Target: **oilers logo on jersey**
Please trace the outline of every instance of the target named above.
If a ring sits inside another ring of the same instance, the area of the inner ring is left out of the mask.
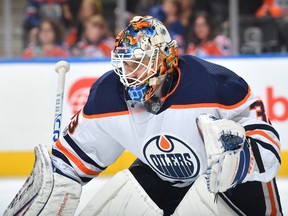
[[[151,167],[155,171],[162,176],[167,178],[181,180],[186,180],[195,178],[199,174],[200,166],[200,162],[198,157],[195,153],[189,146],[179,139],[169,135],[159,135],[150,139],[145,145],[143,152],[144,156]]]

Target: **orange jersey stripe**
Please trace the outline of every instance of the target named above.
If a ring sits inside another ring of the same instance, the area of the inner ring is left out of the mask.
[[[269,215],[273,216],[276,216],[277,211],[275,201],[275,197],[273,191],[271,182],[269,182],[265,185],[267,185],[269,196],[271,204],[271,214]]]
[[[74,155],[69,151],[61,144],[60,140],[59,139],[56,143],[57,148],[59,148],[65,155],[66,156],[79,168],[82,172],[88,175],[97,175],[101,172],[94,171],[88,168]]]
[[[252,130],[254,131],[250,131],[246,132],[246,136],[259,135],[260,135],[266,138],[277,147],[277,148],[280,152],[280,147],[278,143],[274,140],[267,134],[264,132],[260,130]]]
[[[203,103],[193,104],[177,105],[173,105],[169,107],[172,109],[180,109],[197,108],[216,108],[216,107],[228,110],[234,109],[241,106],[242,105],[248,100],[251,95],[250,87],[249,86],[248,92],[245,97],[244,99],[237,103],[233,105],[225,105],[218,103]]]
[[[88,115],[83,112],[85,111],[82,111],[83,117],[89,119],[101,118],[110,117],[116,116],[127,115],[129,114],[129,112],[127,109],[126,111],[112,112],[108,113],[98,114]]]

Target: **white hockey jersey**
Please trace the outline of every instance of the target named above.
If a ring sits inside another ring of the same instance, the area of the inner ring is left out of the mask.
[[[280,148],[279,135],[268,120],[262,101],[253,95],[247,83],[233,72],[221,66],[187,55],[181,55],[179,59],[179,78],[171,93],[164,103],[159,112],[144,123],[136,123],[129,111],[123,96],[123,87],[117,75],[112,71],[106,73],[92,86],[88,100],[84,108],[74,116],[61,137],[53,147],[52,156],[53,163],[57,171],[74,179],[84,184],[90,180],[115,161],[125,149],[129,151],[154,170],[162,179],[180,187],[190,184],[196,180],[198,176],[206,172],[207,166],[204,144],[198,131],[195,120],[199,114],[208,113],[220,118],[230,119],[244,126],[247,137],[251,137],[255,141],[252,149],[254,153],[257,166],[252,175],[250,181],[268,182],[274,178],[280,166]]]

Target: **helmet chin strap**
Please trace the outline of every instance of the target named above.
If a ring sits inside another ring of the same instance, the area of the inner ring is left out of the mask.
[[[157,114],[161,107],[163,103],[161,100],[161,98],[154,95],[147,101],[146,100],[144,104],[147,111],[153,114]]]
[[[146,101],[145,102],[145,107],[147,111],[153,114],[157,114],[162,106],[164,102],[162,99],[164,96],[168,94],[171,89],[172,82],[173,78],[173,74],[172,73],[170,74],[164,74],[157,77],[157,84],[159,84],[159,86],[152,96]]]
[[[165,78],[166,76],[166,74],[162,74],[164,75],[161,75],[157,77],[153,77],[149,79],[149,86],[153,86],[157,84],[161,84]]]

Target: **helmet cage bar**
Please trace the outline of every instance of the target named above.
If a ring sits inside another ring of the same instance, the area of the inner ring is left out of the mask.
[[[114,67],[114,70],[116,74],[120,77],[120,81],[122,82],[124,86],[128,87],[135,86],[135,87],[143,84],[150,78],[157,74],[158,63],[159,49],[160,48],[156,48],[148,50],[141,52],[137,52],[137,54],[125,53],[115,53],[115,51],[111,51],[111,63]],[[136,68],[133,71],[129,72],[125,71],[124,62],[130,62],[138,64]],[[140,67],[141,66],[142,66],[146,68],[138,77],[133,77],[133,74],[137,72]],[[146,57],[150,57],[148,64],[143,63],[143,62]],[[136,60],[134,59],[139,56],[141,60]],[[144,76],[146,75],[147,77]]]

